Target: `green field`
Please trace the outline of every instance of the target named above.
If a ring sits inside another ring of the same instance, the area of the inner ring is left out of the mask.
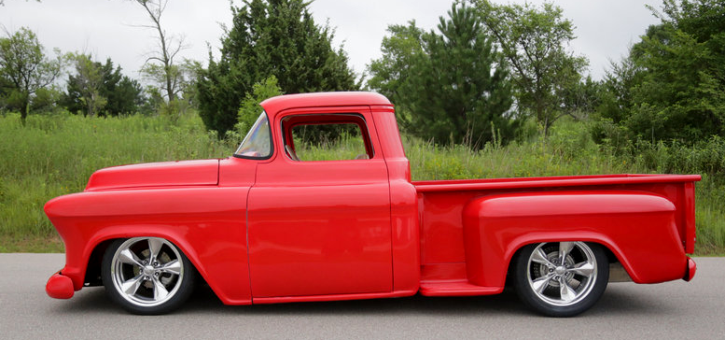
[[[54,197],[83,190],[89,176],[97,169],[109,166],[145,162],[226,157],[231,155],[238,141],[219,141],[215,135],[207,132],[198,116],[193,114],[174,120],[163,117],[132,116],[113,118],[88,118],[70,115],[31,115],[24,126],[17,114],[0,115],[0,252],[63,252],[63,244],[42,211],[44,203]],[[557,123],[545,141],[536,137],[504,146],[490,145],[475,153],[465,146],[440,147],[408,136],[403,137],[414,180],[601,174],[618,173],[702,173],[704,179],[697,184],[697,217],[698,239],[696,250],[698,255],[725,255],[725,209],[721,203],[725,201],[725,142],[717,139],[691,147],[674,144],[642,144],[611,147],[594,143],[589,134],[586,123],[562,121]],[[311,157],[322,159],[329,157],[329,147],[321,146],[302,151]],[[356,140],[350,139],[346,143],[355,144]]]

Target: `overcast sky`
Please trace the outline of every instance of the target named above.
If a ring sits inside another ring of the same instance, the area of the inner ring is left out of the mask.
[[[0,8],[0,25],[12,33],[22,27],[28,27],[36,33],[48,52],[57,47],[64,53],[73,51],[91,53],[96,60],[103,61],[110,57],[116,65],[120,64],[127,75],[136,78],[148,52],[153,50],[156,42],[154,32],[135,26],[149,23],[148,16],[141,6],[130,0],[45,0],[41,2],[18,0],[5,0],[5,6]],[[355,72],[362,73],[371,60],[381,56],[380,45],[389,24],[405,24],[414,18],[420,28],[435,29],[439,16],[446,16],[453,0],[315,0],[310,7],[317,23],[327,23],[336,30],[336,44],[343,44]],[[563,16],[573,21],[577,38],[569,47],[577,54],[586,56],[590,62],[590,72],[595,79],[600,79],[609,65],[609,60],[619,60],[627,51],[628,46],[636,42],[648,26],[658,22],[644,4],[659,8],[662,0],[556,0],[551,2],[563,8]],[[231,14],[228,0],[170,0],[161,22],[168,33],[183,34],[189,48],[181,52],[180,56],[201,61],[206,65],[208,61],[207,43],[211,44],[213,53],[218,57],[219,41],[223,33],[220,24],[231,24]],[[543,1],[531,0],[530,3],[538,5]],[[503,3],[524,1],[495,1]]]

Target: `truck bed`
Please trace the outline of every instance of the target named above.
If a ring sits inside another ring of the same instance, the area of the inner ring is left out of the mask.
[[[648,194],[663,197],[672,202],[676,208],[675,212],[678,228],[685,252],[691,254],[694,250],[694,182],[700,180],[700,175],[657,175],[624,174],[618,175],[576,176],[461,180],[414,181],[419,203],[421,247],[421,294],[426,295],[461,295],[467,293],[474,295],[494,294],[500,292],[501,287],[484,287],[471,284],[468,276],[466,249],[463,221],[463,210],[468,203],[477,198],[509,194],[514,195],[560,193],[570,192],[579,195],[596,195],[616,192]],[[684,241],[692,238],[692,242]]]

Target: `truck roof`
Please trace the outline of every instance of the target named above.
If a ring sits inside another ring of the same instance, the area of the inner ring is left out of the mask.
[[[385,97],[377,93],[369,92],[321,92],[317,93],[294,94],[278,96],[265,100],[260,104],[265,110],[271,119],[279,112],[287,109],[309,107],[340,106],[392,106],[392,103]]]

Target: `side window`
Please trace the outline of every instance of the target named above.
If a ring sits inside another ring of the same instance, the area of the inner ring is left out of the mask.
[[[305,115],[296,115],[285,117],[282,121],[285,153],[289,159],[296,161],[324,161],[347,160],[365,160],[374,157],[374,151],[372,147],[365,119],[360,114],[307,114]]]

